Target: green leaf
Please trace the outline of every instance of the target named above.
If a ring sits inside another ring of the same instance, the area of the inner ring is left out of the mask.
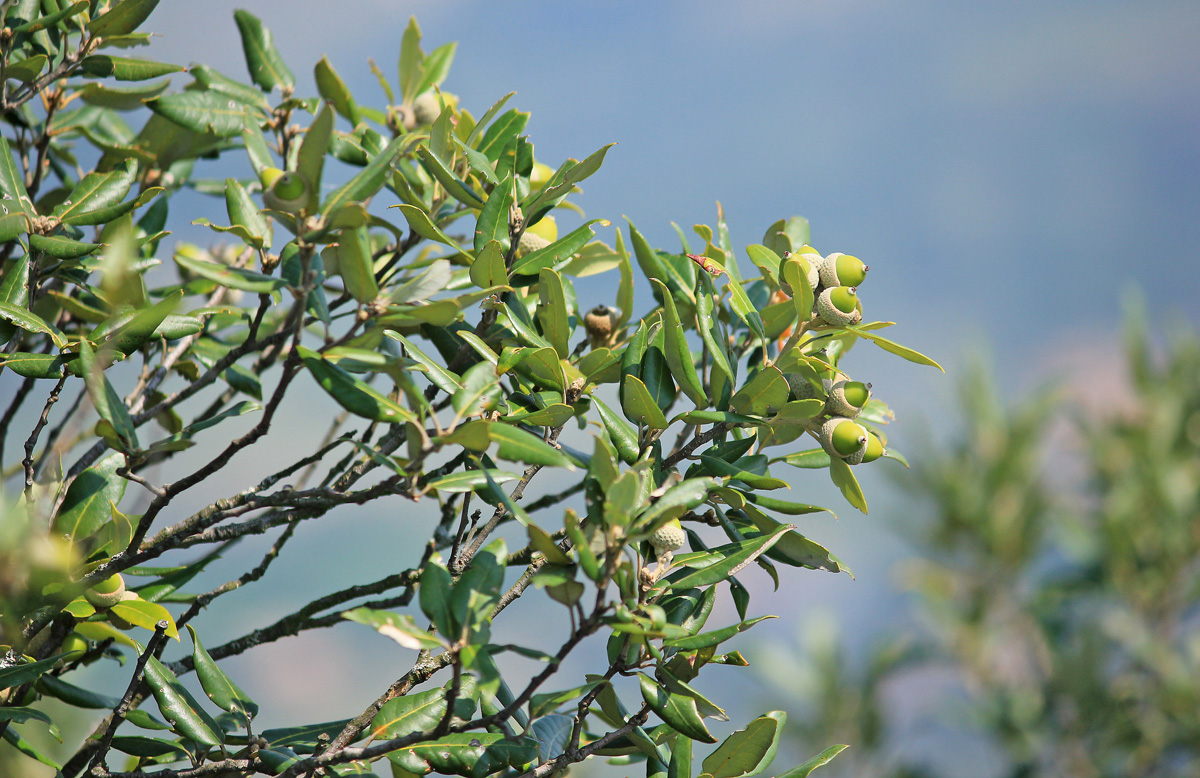
[[[399,208],[413,232],[424,238],[459,249],[458,244],[437,227],[425,211],[415,206],[407,204],[388,206]]]
[[[10,726],[5,728],[2,734],[3,739],[8,742],[17,750],[32,758],[57,770],[61,771],[62,766],[41,752],[32,744],[18,733],[15,728]]]
[[[347,290],[355,300],[361,303],[370,303],[380,294],[374,273],[374,266],[369,233],[367,227],[360,227],[356,229],[344,229],[340,231],[339,245],[337,251],[339,268]]]
[[[193,664],[198,678],[207,696],[222,710],[236,712],[244,719],[252,718],[258,711],[258,705],[223,672],[205,649],[199,639],[194,628],[189,623],[187,627],[193,641]]]
[[[779,775],[778,778],[807,778],[815,769],[828,763],[849,746],[844,744],[831,746],[799,766]]]
[[[500,183],[496,185],[478,215],[474,235],[474,250],[479,253],[489,242],[498,241],[502,247],[508,242],[509,232],[509,210],[513,200],[511,176],[506,176]]]
[[[845,329],[873,342],[885,351],[894,354],[914,363],[935,367],[944,373],[944,369],[934,360],[920,353],[877,335],[871,333],[861,326],[846,326]]]
[[[135,32],[158,5],[159,0],[124,0],[112,5],[107,12],[92,20],[88,25],[88,31],[94,36],[109,38],[113,36],[125,35]]]
[[[746,246],[746,252],[753,263],[762,270],[764,278],[766,278],[772,287],[780,286],[779,280],[781,276],[780,257],[775,252],[763,245],[755,244]]]
[[[784,532],[794,529],[794,525],[783,525],[776,532],[728,544],[695,555],[687,554],[675,557],[675,564],[686,567],[703,564],[696,569],[686,570],[671,574],[668,578],[670,589],[675,590],[704,587],[725,580],[758,557],[780,539]]]
[[[484,205],[484,201],[464,182],[460,179],[448,168],[444,162],[425,145],[420,145],[416,150],[424,167],[445,189],[448,194],[463,204],[471,208],[479,209]]]
[[[654,712],[667,724],[684,736],[704,743],[714,743],[718,740],[708,732],[698,711],[696,700],[689,696],[668,692],[643,673],[638,673],[640,687],[643,697]]]
[[[111,741],[112,747],[116,750],[133,756],[146,758],[169,757],[168,761],[173,762],[186,760],[189,756],[188,751],[179,744],[164,739],[141,736],[114,736]]]
[[[739,778],[756,775],[767,769],[775,757],[787,718],[786,711],[773,711],[754,720],[744,729],[735,731],[711,754],[703,761],[702,770],[713,778]]]
[[[327,58],[323,55],[314,68],[314,75],[318,91],[322,98],[330,102],[337,113],[349,120],[353,124],[358,124],[359,120],[357,106],[350,92],[341,78]]]
[[[632,376],[627,376],[621,393],[622,407],[626,417],[631,420],[646,425],[655,430],[665,430],[669,425],[664,415],[645,384],[639,378]]]
[[[58,259],[75,259],[87,256],[94,253],[105,245],[101,243],[93,243],[78,241],[59,235],[50,235],[50,236],[31,234],[29,240],[30,248],[36,252],[40,252]]]
[[[713,314],[713,289],[710,276],[702,272],[697,279],[696,304],[697,328],[712,361],[709,390],[709,395],[715,406],[720,410],[726,410],[728,407],[724,398],[728,398],[733,388],[734,374],[727,355],[726,345],[719,340]]]
[[[0,192],[10,213],[20,212],[30,216],[37,216],[24,185],[24,175],[18,168],[7,139],[0,135]]]
[[[163,716],[172,726],[173,731],[202,745],[215,746],[223,742],[220,728],[210,715],[206,713],[170,670],[157,659],[150,656],[145,667],[145,678]]]
[[[233,225],[242,227],[251,239],[247,242],[256,248],[270,247],[272,240],[272,228],[246,189],[237,179],[227,178],[225,182],[225,196],[227,213]]]
[[[52,213],[64,223],[70,224],[86,213],[107,208],[121,202],[129,192],[136,177],[137,165],[131,160],[127,160],[125,164],[119,168],[105,173],[93,172],[84,176],[60,205]]]
[[[448,570],[436,561],[429,561],[425,566],[421,573],[418,585],[419,604],[422,611],[430,620],[439,633],[451,639],[456,639],[458,627],[452,622],[449,607],[449,597],[454,582]],[[473,471],[485,478],[487,473]]]
[[[730,274],[727,274],[727,282],[731,293],[730,300],[730,307],[733,311],[747,326],[751,331],[765,342],[766,336],[762,319],[756,308],[750,300],[739,281]]]
[[[596,397],[592,397],[592,402],[600,416],[602,422],[617,453],[626,464],[632,464],[637,461],[640,452],[637,431],[611,409]]]
[[[808,469],[822,469],[830,466],[831,459],[829,454],[820,448],[794,453],[786,456],[779,460],[788,464],[799,468]]]
[[[828,571],[833,573],[850,572],[840,561],[825,548],[795,531],[788,531],[767,553],[769,557],[784,564]],[[774,534],[782,525],[749,504],[744,511],[759,531],[768,534]]]
[[[861,488],[849,465],[842,458],[832,457],[830,464],[830,475],[833,482],[841,491],[843,495],[850,504],[864,513],[868,512],[866,500]]]
[[[98,54],[86,57],[80,63],[79,68],[85,74],[96,77],[112,77],[119,81],[143,81],[186,70],[183,66],[167,63],[161,63],[136,58],[116,57]]]
[[[128,481],[114,473],[123,465],[125,457],[119,453],[113,453],[82,472],[71,483],[53,522],[54,532],[80,540],[93,534],[111,518],[111,506],[121,503]]]
[[[220,286],[260,294],[268,294],[285,288],[287,284],[283,279],[239,268],[234,268],[220,263],[199,259],[177,250],[173,257],[176,263],[189,272],[215,282]]]
[[[19,665],[0,668],[0,690],[20,686],[33,681],[37,679],[50,669],[61,659],[61,655],[56,655],[46,659]]]
[[[558,240],[543,248],[529,253],[514,262],[511,271],[511,275],[532,275],[538,273],[542,268],[554,266],[560,262],[568,260],[593,238],[595,233],[591,226],[598,223],[607,227],[611,223],[604,219],[595,219],[587,222]]]
[[[472,416],[485,412],[498,401],[501,392],[494,366],[486,361],[482,361],[475,364],[464,373],[462,379],[462,389],[454,393],[451,405],[460,416]]]
[[[298,352],[304,363],[320,386],[344,408],[354,414],[363,418],[388,423],[416,422],[416,417],[409,411],[341,368],[324,359],[320,355],[300,346]]]
[[[270,30],[264,27],[259,19],[245,10],[236,10],[234,16],[241,37],[245,59],[252,81],[266,91],[270,91],[277,87],[281,88],[290,88],[294,86],[294,77],[275,48]]]
[[[760,371],[731,398],[730,405],[736,412],[757,415],[763,415],[776,412],[787,403],[790,389],[786,379],[777,367],[770,365]]]
[[[343,618],[371,627],[381,634],[390,638],[402,647],[414,650],[429,650],[445,647],[445,643],[436,636],[417,625],[413,617],[408,614],[400,614],[363,607],[359,607],[342,613]]]
[[[66,338],[59,330],[45,321],[36,314],[28,310],[24,306],[0,301],[0,319],[7,321],[28,332],[43,333],[49,336],[55,345],[59,348],[66,346]]]
[[[452,396],[463,388],[459,377],[442,366],[441,360],[432,359],[407,338],[391,330],[385,330],[384,335],[402,343],[410,357],[425,367],[430,381],[441,390]]]
[[[683,650],[695,650],[718,645],[728,640],[758,623],[767,619],[778,618],[774,616],[765,616],[745,621],[721,629],[686,637],[665,639],[663,643],[664,647],[671,647]]]
[[[651,279],[652,284],[659,286],[663,302],[665,341],[664,355],[673,376],[681,389],[701,410],[710,404],[702,384],[689,348],[687,344],[685,330],[673,298],[665,284],[657,279]]]
[[[309,210],[315,210],[318,203],[322,182],[322,176],[325,158],[329,150],[334,121],[334,112],[331,106],[327,103],[322,106],[302,139],[297,156],[296,170],[311,189],[307,206]]]
[[[399,738],[412,733],[432,730],[441,722],[446,712],[446,691],[436,687],[427,691],[412,693],[391,699],[382,706],[372,721],[368,736],[375,740]],[[455,713],[459,718],[469,718],[474,712],[474,703],[471,699],[460,698],[456,700]]]
[[[422,775],[430,772],[474,778],[490,775],[508,767],[521,770],[525,765],[538,759],[539,753],[537,742],[527,737],[510,739],[503,733],[471,732],[446,736],[434,741],[404,748],[388,754],[388,758],[397,766],[415,775]]]
[[[426,488],[432,492],[446,494],[460,493],[474,491],[489,485],[489,477],[496,483],[503,483],[518,480],[521,476],[515,473],[496,470],[472,470],[463,472],[454,473],[434,479],[426,484]]]
[[[87,339],[81,339],[79,343],[79,353],[83,376],[90,399],[101,419],[108,423],[124,447],[126,454],[139,448],[136,430],[124,401],[104,375],[103,367],[95,361],[95,356]]]
[[[173,616],[161,605],[141,599],[119,601],[109,609],[111,613],[134,625],[151,631],[155,631],[157,623],[164,620],[169,624],[165,634],[169,637],[179,640],[178,630]]]
[[[599,170],[609,149],[616,144],[609,143],[566,171],[561,181],[556,184],[553,178],[540,190],[532,194],[522,205],[523,210],[537,219],[540,213],[551,209],[567,197],[574,186]]]
[[[398,155],[402,152],[409,141],[406,136],[402,135],[393,139],[385,149],[377,155],[357,174],[342,186],[334,190],[327,198],[321,208],[323,216],[327,218],[348,204],[365,202],[375,195],[385,184],[391,167]]]
[[[537,316],[543,335],[561,358],[565,359],[570,356],[569,338],[570,332],[566,294],[561,276],[551,268],[542,268],[539,274],[538,292],[540,301],[537,310]]]
[[[488,435],[491,440],[499,444],[497,455],[500,459],[553,467],[563,467],[573,472],[575,466],[567,455],[530,433],[513,426],[499,422],[470,422],[474,424],[488,424]]]
[[[797,312],[799,322],[808,322],[811,317],[814,303],[814,297],[812,288],[809,284],[805,266],[809,261],[803,257],[793,256],[787,259],[781,267],[782,280],[791,286],[793,304]]]
[[[785,481],[761,474],[747,471],[716,457],[700,454],[700,460],[705,469],[710,473],[717,476],[739,481],[754,489],[772,490],[779,489],[790,489],[790,485]]]
[[[497,118],[495,122],[488,127],[477,149],[493,162],[499,160],[504,148],[523,131],[530,117],[529,112],[522,112],[512,109]]]
[[[0,709],[0,722],[13,722],[22,723],[30,721],[35,721],[47,724],[50,734],[61,743],[62,739],[61,733],[50,717],[42,711],[26,707],[8,707]]]
[[[504,255],[504,249],[500,241],[492,240],[483,246],[478,252],[469,269],[469,277],[476,286],[482,289],[488,289],[495,286],[507,285],[509,281]]]
[[[244,107],[227,96],[212,91],[187,91],[162,96],[146,102],[146,106],[156,113],[176,124],[197,133],[210,133],[220,138],[228,138],[240,135],[243,129]]]
[[[424,57],[420,47],[421,33],[415,17],[411,17],[402,36],[398,66],[398,80],[402,98],[405,102],[409,102],[419,94],[416,90],[421,74],[421,67]]]

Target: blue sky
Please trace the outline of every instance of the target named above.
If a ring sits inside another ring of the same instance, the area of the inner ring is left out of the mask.
[[[919,422],[943,423],[956,372],[974,350],[992,353],[1003,388],[1026,387],[1065,366],[1095,386],[1110,386],[1117,359],[1121,296],[1132,287],[1144,291],[1153,322],[1200,317],[1200,266],[1193,245],[1200,213],[1200,5],[1193,2],[950,2],[850,0],[715,2],[444,2],[242,0],[270,29],[306,93],[312,93],[312,64],[326,54],[364,104],[384,101],[365,61],[371,56],[393,80],[401,32],[410,15],[418,16],[428,49],[457,39],[458,56],[445,87],[477,116],[506,91],[518,92],[509,104],[534,113],[528,129],[540,159],[552,164],[618,142],[577,201],[591,217],[630,218],[659,246],[677,245],[671,224],[714,223],[716,200],[724,204],[736,247],[758,242],[770,222],[796,213],[809,217],[818,249],[858,254],[873,267],[862,293],[869,318],[899,321],[893,337],[941,360],[951,377],[865,350],[851,362],[899,412],[897,440],[913,440]],[[813,519],[813,533],[855,567],[859,581],[804,572],[787,575],[809,601],[839,610],[861,635],[886,626],[899,596],[890,586],[887,564],[899,554],[884,528],[893,498],[883,479],[873,475],[865,482],[874,499],[870,519],[842,510],[840,522]],[[163,35],[143,56],[185,64],[198,60],[244,79],[245,69],[232,13],[238,2],[162,3],[147,26]],[[306,663],[301,647],[373,664],[371,684],[388,683],[405,659],[391,646],[346,649],[341,627],[334,634],[283,642],[266,660],[237,660],[258,678],[242,684],[269,695],[271,673],[295,672]],[[311,676],[303,696],[278,698],[299,717],[321,709],[351,680],[342,661],[328,662],[328,679]],[[356,522],[350,536],[333,524],[320,543],[354,553],[354,536],[368,528]],[[581,305],[612,301],[616,284],[602,279],[581,289]],[[302,575],[307,559],[284,556],[268,578]],[[795,479],[803,495],[838,504],[830,488]],[[177,238],[208,243],[211,233],[180,223]],[[356,714],[363,701],[352,697],[325,716]],[[756,602],[765,611],[786,608],[777,597]],[[273,591],[289,600],[300,597],[280,583]],[[362,520],[390,532],[384,515]],[[396,666],[374,668],[383,651]],[[239,634],[246,625],[212,625]]]

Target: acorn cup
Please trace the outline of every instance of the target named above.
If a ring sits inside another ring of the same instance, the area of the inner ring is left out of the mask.
[[[263,185],[263,201],[267,208],[288,213],[297,213],[307,205],[310,193],[309,186],[303,177],[298,172],[286,172],[276,168],[268,168],[262,172],[261,177]]]
[[[117,573],[108,578],[98,582],[84,593],[85,599],[96,608],[108,608],[122,600],[126,592],[125,584],[121,575]]]
[[[530,231],[526,231],[521,236],[515,256],[519,258],[525,255],[546,247],[551,244],[547,239]]]
[[[818,436],[818,440],[827,453],[843,460],[848,464],[855,465],[864,461],[869,442],[868,432],[860,425],[848,418],[835,416],[826,420],[821,426]]]
[[[672,519],[660,527],[651,535],[649,542],[654,549],[657,557],[662,557],[682,547],[686,541],[687,536],[678,519]]]
[[[856,287],[864,281],[869,267],[858,258],[850,255],[834,252],[820,261],[818,270],[821,282],[825,287],[834,287],[839,286]]]
[[[871,385],[863,382],[842,380],[833,384],[829,391],[824,411],[832,416],[838,416],[852,419],[857,417],[870,398],[870,391]]]
[[[843,326],[856,324],[862,320],[862,314],[859,307],[855,288],[846,286],[834,286],[826,289],[818,296],[816,306],[821,319],[828,324],[834,326]]]
[[[813,399],[825,400],[827,396],[801,374],[797,373],[792,373],[784,375],[787,381],[790,389],[790,399],[796,400]]]
[[[413,101],[412,108],[413,117],[418,125],[431,125],[440,116],[442,109],[439,99],[434,91],[427,91],[420,95]]]
[[[613,336],[618,320],[618,311],[603,305],[597,305],[584,316],[584,323],[591,348],[600,348],[611,344]]]

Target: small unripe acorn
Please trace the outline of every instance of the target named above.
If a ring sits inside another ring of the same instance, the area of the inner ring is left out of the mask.
[[[819,284],[819,280],[818,264],[821,259],[819,255],[811,254],[802,254],[795,252],[785,252],[783,259],[784,263],[793,258],[802,261],[802,265],[805,269],[806,277],[810,287],[815,290]],[[791,285],[781,280],[781,287],[786,294],[795,297]]]
[[[859,381],[837,381],[830,389],[825,408],[826,412],[832,415],[850,418],[857,417],[870,398],[870,385]]]
[[[798,400],[811,399],[826,399],[821,391],[802,375],[798,373],[785,374],[785,377],[790,387],[792,399]]]
[[[295,172],[285,172],[276,168],[270,168],[262,172],[262,180],[264,187],[263,196],[264,204],[269,208],[285,212],[292,213],[299,211],[307,205],[309,197],[309,188],[307,183],[301,175]]]
[[[618,320],[618,315],[616,311],[603,305],[597,305],[585,315],[584,322],[589,341],[592,348],[599,348],[609,344]]]
[[[125,584],[121,575],[117,573],[97,583],[84,593],[85,599],[94,606],[98,608],[107,608],[121,601],[126,592]]]
[[[859,323],[862,316],[858,308],[858,303],[854,288],[845,286],[837,286],[824,289],[817,299],[817,310],[822,320],[833,326],[842,326]]]
[[[868,432],[867,446],[862,459],[864,463],[874,461],[884,455],[886,450],[881,440],[875,434]]]
[[[89,645],[86,639],[76,632],[70,632],[64,639],[59,651],[60,654],[80,653],[85,652],[89,649]]]
[[[672,552],[682,547],[686,541],[686,533],[683,529],[678,519],[672,519],[654,531],[649,540],[657,555],[661,555],[667,552]]]
[[[862,461],[867,449],[868,439],[866,430],[850,419],[842,417],[832,417],[823,423],[820,430],[819,439],[826,452],[844,460],[849,464],[857,464]]]
[[[429,125],[438,119],[442,111],[442,106],[435,92],[427,91],[418,96],[412,103],[412,112],[417,124],[422,125]]]
[[[522,235],[518,244],[516,255],[518,258],[551,245],[550,242],[544,238],[530,231],[526,231]]]
[[[869,267],[856,257],[835,252],[827,256],[819,264],[819,273],[821,281],[826,287],[843,286],[854,287],[862,283]]]

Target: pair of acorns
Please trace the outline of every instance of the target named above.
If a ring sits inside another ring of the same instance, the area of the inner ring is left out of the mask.
[[[833,326],[856,324],[862,320],[862,308],[856,294],[856,287],[864,281],[869,267],[857,257],[837,252],[822,257],[812,246],[804,245],[797,253],[785,252],[784,259],[785,264],[793,255],[803,260],[807,268],[807,280],[816,297],[816,310],[822,321]],[[791,293],[790,287],[785,287],[785,292]]]
[[[873,461],[884,455],[885,450],[881,440],[873,433],[854,421],[870,399],[870,385],[859,381],[842,380],[835,383],[829,388],[825,409],[830,416],[815,428],[816,437],[826,452],[852,465]]]

